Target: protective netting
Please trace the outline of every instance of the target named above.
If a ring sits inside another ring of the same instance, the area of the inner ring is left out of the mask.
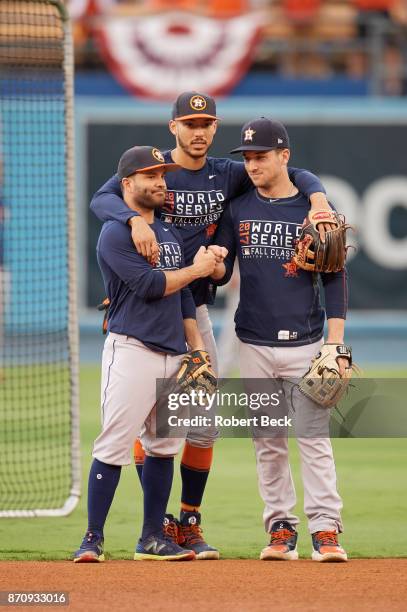
[[[0,516],[67,513],[74,505],[78,495],[77,376],[77,335],[75,286],[72,151],[72,48],[68,21],[62,2],[42,0],[0,0],[0,153],[2,168],[0,205]]]

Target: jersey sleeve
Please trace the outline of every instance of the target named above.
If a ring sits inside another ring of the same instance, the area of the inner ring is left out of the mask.
[[[123,200],[122,193],[117,175],[114,175],[95,193],[91,201],[90,206],[93,213],[102,221],[115,220],[121,223],[126,224],[131,217],[138,216],[137,212],[130,209]]]
[[[196,308],[194,300],[191,291],[188,287],[184,287],[181,291],[181,303],[182,313],[183,319],[196,319]]]
[[[327,319],[332,318],[339,318],[346,319],[346,315],[348,306],[348,277],[346,267],[344,270],[334,273],[324,273],[320,274],[321,280],[323,285],[325,297],[325,307]]]
[[[318,192],[327,193],[322,183],[318,177],[312,173],[304,169],[300,169],[292,167],[288,167],[289,179],[293,182],[300,192],[308,198],[314,193]]]
[[[227,248],[228,254],[224,261],[226,272],[224,278],[217,280],[213,280],[214,284],[221,286],[227,283],[230,279],[232,275],[236,253],[236,242],[234,233],[233,212],[232,202],[223,214],[214,239],[213,244]]]
[[[155,269],[140,255],[136,251],[131,241],[130,234],[126,228],[119,228],[112,226],[107,228],[100,240],[98,248],[99,254],[120,279],[140,298],[148,300],[158,299],[164,296],[166,285],[166,280],[164,272]]]
[[[192,293],[188,286],[181,289],[181,303],[182,313],[183,319],[196,319],[196,309],[195,302],[193,298]],[[179,242],[181,249],[182,256],[181,259],[181,268],[185,267],[184,250],[184,245],[183,240],[179,231],[174,228],[171,229],[173,233]]]

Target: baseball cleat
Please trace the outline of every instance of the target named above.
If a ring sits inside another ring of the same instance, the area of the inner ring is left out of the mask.
[[[201,514],[198,512],[191,512],[181,511],[181,516],[178,525],[178,544],[195,552],[197,560],[217,560],[221,557],[219,551],[205,542],[200,524],[201,524]]]
[[[163,525],[164,536],[169,539],[173,541],[174,543],[179,544],[180,535],[179,531],[180,527],[179,522],[172,514],[165,514]]]
[[[312,560],[320,562],[345,562],[348,560],[346,552],[338,543],[338,534],[334,531],[318,531],[312,535],[313,552],[312,553]]]
[[[73,561],[76,563],[96,563],[105,561],[103,546],[104,542],[104,538],[98,534],[93,533],[88,531],[85,536],[79,549],[74,554]]]
[[[296,547],[298,535],[294,527],[287,521],[277,521],[272,524],[271,531],[271,537],[269,545],[263,549],[260,555],[261,560],[298,560],[298,553]]]
[[[191,550],[186,549],[181,547],[170,539],[161,534],[150,536],[144,540],[139,539],[134,556],[134,560],[170,561],[189,561],[195,559],[195,553]]]

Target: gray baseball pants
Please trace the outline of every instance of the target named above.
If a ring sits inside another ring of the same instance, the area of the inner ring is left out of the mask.
[[[197,325],[203,340],[204,348],[210,355],[212,367],[216,375],[218,375],[218,357],[216,345],[213,332],[212,324],[209,315],[207,305],[202,305],[196,308],[196,317]],[[203,428],[191,428],[188,432],[186,439],[190,445],[198,447],[212,447],[219,435],[215,426]],[[202,414],[205,414],[204,409]]]
[[[342,501],[337,490],[336,473],[331,443],[328,436],[309,437],[309,432],[329,431],[330,411],[321,407],[304,397],[298,392],[302,396],[296,398],[295,420],[309,426],[306,437],[297,437],[301,461],[301,471],[304,490],[304,511],[308,519],[309,533],[323,530],[342,532],[343,528],[341,517]],[[279,520],[285,520],[294,526],[299,523],[299,519],[293,512],[296,502],[296,495],[289,462],[287,437],[254,438],[259,488],[260,494],[265,505],[263,516],[266,532],[270,533],[272,524]],[[309,345],[288,348],[260,346],[239,342],[241,376],[247,379],[287,377],[300,378],[308,369],[311,359],[317,354],[323,340]],[[304,431],[303,425],[298,430]]]
[[[139,435],[146,454],[154,456],[175,456],[180,449],[185,438],[155,438],[156,379],[171,378],[179,369],[183,355],[170,355],[153,351],[134,338],[116,333],[109,333],[104,346],[102,361],[101,400],[101,409],[102,431],[94,442],[93,457],[107,464],[120,466],[132,463],[132,453],[134,441]]]

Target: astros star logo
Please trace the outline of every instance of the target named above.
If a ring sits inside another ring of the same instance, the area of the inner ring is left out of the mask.
[[[153,148],[152,153],[153,157],[157,160],[161,162],[163,162],[165,161],[163,156],[161,152],[157,148]]]
[[[249,129],[245,130],[244,140],[247,141],[253,141],[253,135],[257,132],[250,127]]]
[[[298,266],[296,265],[295,261],[292,260],[288,262],[281,265],[286,271],[284,276],[287,277],[297,277],[299,276],[297,270],[298,270]]]
[[[207,104],[205,99],[203,97],[199,95],[194,95],[190,100],[190,106],[195,110],[201,111],[205,110]]]

